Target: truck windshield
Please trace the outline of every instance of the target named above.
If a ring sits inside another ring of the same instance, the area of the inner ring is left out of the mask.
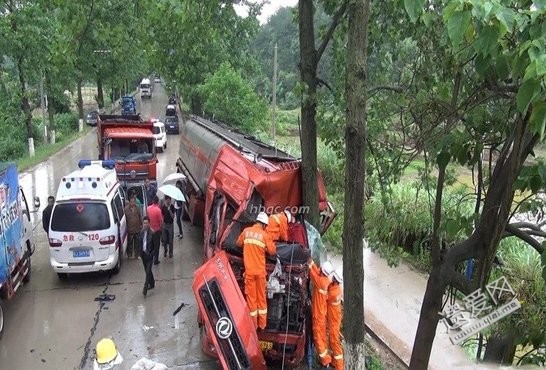
[[[113,139],[110,145],[110,154],[109,158],[116,160],[133,161],[141,161],[153,159],[153,139],[146,140],[144,139]]]
[[[140,87],[142,89],[150,89],[150,85],[148,84],[141,84]]]
[[[153,134],[160,134],[160,128],[156,126],[154,126],[153,129]]]
[[[51,222],[51,230],[61,232],[70,232],[102,230],[110,228],[110,218],[106,204],[95,202],[75,202],[73,203],[65,203],[57,204],[54,209]]]

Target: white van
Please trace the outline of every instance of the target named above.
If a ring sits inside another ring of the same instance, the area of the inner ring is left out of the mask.
[[[156,152],[163,152],[167,147],[167,137],[165,129],[165,124],[156,119],[154,120],[153,121],[153,134],[155,141]]]
[[[111,270],[115,273],[120,271],[122,257],[125,253],[127,245],[127,226],[124,212],[125,198],[124,191],[117,179],[115,168],[115,162],[111,160],[100,161],[80,160],[79,169],[62,178],[58,189],[54,206],[52,211],[49,229],[50,261],[51,265],[60,278],[65,278],[68,273],[80,273]]]
[[[140,86],[141,98],[152,98],[152,85],[150,79],[146,78],[145,78],[141,80]]]

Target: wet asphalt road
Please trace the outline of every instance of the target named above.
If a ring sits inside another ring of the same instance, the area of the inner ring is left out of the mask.
[[[32,275],[30,283],[20,288],[14,299],[6,304],[4,337],[0,340],[0,370],[71,369],[92,369],[93,348],[101,338],[112,335],[124,360],[121,369],[129,369],[138,359],[145,357],[165,364],[171,369],[218,369],[216,362],[202,353],[199,341],[200,337],[196,319],[197,306],[191,288],[193,272],[202,261],[202,229],[184,223],[184,239],[175,241],[174,259],[164,259],[160,253],[160,264],[153,267],[156,283],[155,289],[149,291],[147,297],[143,296],[144,271],[140,260],[123,260],[121,273],[111,276],[106,273],[73,275],[66,281],[59,280],[49,263],[49,247],[41,223],[41,214],[50,194],[54,195],[61,177],[76,169],[78,159],[96,159],[98,154],[95,130],[19,178],[31,207],[33,196],[41,197],[41,209],[34,214],[36,250],[32,258]],[[141,101],[137,93],[137,109],[145,119],[150,116],[163,118],[167,98],[161,86],[156,83],[152,100]],[[159,154],[158,175],[160,181],[169,174],[176,171],[175,164],[179,143],[179,135],[169,135],[167,150]],[[115,295],[114,301],[102,303],[93,300],[103,293]],[[183,308],[173,317],[173,312],[183,303]]]

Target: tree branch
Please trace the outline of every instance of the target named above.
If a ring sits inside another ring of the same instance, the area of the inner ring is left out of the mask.
[[[528,244],[536,250],[540,254],[542,254],[544,250],[542,244],[531,235],[520,228],[516,227],[512,224],[507,224],[505,228],[507,234],[504,235],[504,237],[509,236],[513,236],[517,237]]]
[[[404,88],[400,86],[396,86],[380,85],[382,86],[377,86],[368,90],[368,94],[371,94],[377,91],[382,90],[394,91],[395,92],[400,93],[404,91]]]
[[[317,64],[321,58],[328,44],[331,39],[336,28],[340,22],[346,11],[347,5],[347,1],[343,1],[343,2],[339,8],[332,17],[332,21],[327,31],[324,35],[321,44],[317,50],[316,59]]]
[[[453,269],[450,269],[448,277],[449,279],[450,284],[454,287],[459,291],[466,295],[470,294],[474,291],[472,282],[458,272]]]
[[[333,91],[333,90],[329,84],[325,81],[317,77],[317,84],[320,85],[324,86],[328,88],[328,90]]]

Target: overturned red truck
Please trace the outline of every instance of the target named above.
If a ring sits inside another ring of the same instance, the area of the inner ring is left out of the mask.
[[[225,125],[194,116],[181,123],[181,142],[177,170],[188,177],[183,189],[187,200],[186,214],[194,225],[204,225],[204,264],[195,272],[193,288],[199,307],[199,322],[202,329],[202,347],[207,354],[218,357],[224,369],[264,369],[266,364],[282,362],[288,365],[295,365],[301,362],[305,353],[310,311],[308,287],[308,268],[306,264],[310,255],[303,212],[298,217],[298,223],[291,225],[292,243],[277,243],[278,261],[273,257],[267,260],[267,293],[268,313],[266,330],[256,333],[245,301],[243,280],[244,268],[242,250],[236,246],[236,241],[244,227],[253,224],[259,211],[280,212],[288,207],[293,211],[302,208],[300,161],[290,155]],[[335,217],[335,211],[327,200],[324,183],[319,172],[319,206],[321,213],[320,234],[325,232]]]
[[[97,126],[97,134],[99,154],[99,160],[114,160],[118,180],[126,188],[133,184],[142,184],[147,178],[153,183],[157,181],[157,170],[156,166],[158,162],[155,150],[155,145],[153,133],[153,123],[150,121],[145,121],[138,115],[99,115]]]

